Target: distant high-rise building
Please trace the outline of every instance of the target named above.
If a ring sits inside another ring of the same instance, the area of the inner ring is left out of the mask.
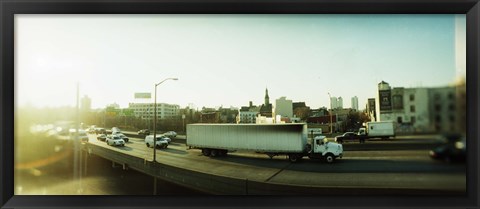
[[[343,98],[341,97],[331,97],[330,100],[330,109],[343,109]]]
[[[355,110],[359,110],[358,105],[358,98],[359,97],[355,96],[351,98],[351,108]]]
[[[287,100],[286,97],[282,97],[276,100],[275,109],[275,115],[281,115],[282,117],[286,117],[290,118],[293,117],[293,109],[292,100]]]
[[[336,109],[338,106],[338,101],[336,97],[330,97],[330,109]]]
[[[91,100],[87,95],[83,95],[85,96],[81,99],[81,104],[80,109],[84,112],[89,112],[91,109]]]
[[[338,97],[337,102],[337,108],[339,109],[343,109],[343,98],[342,97]]]

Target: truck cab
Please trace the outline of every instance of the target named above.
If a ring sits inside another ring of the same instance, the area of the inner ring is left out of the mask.
[[[342,158],[343,154],[343,146],[340,144],[333,142],[329,142],[327,138],[324,136],[317,136],[314,138],[314,142],[309,157],[311,158],[315,158],[322,159],[326,162],[328,163],[332,163],[336,160],[335,159],[339,157]]]

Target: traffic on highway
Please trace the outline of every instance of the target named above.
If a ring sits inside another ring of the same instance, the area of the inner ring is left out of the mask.
[[[175,134],[168,143],[162,138],[168,138],[160,133],[160,141],[165,141],[167,146],[157,146],[156,153],[156,161],[161,164],[179,167],[197,172],[234,178],[239,178],[275,184],[291,184],[308,187],[312,186],[326,188],[388,188],[400,193],[415,191],[422,194],[442,194],[446,193],[461,194],[466,192],[466,167],[462,160],[457,158],[436,158],[431,154],[438,148],[450,143],[441,142],[446,138],[436,135],[400,136],[387,140],[369,140],[365,143],[351,142],[343,142],[343,148],[344,152],[342,158],[330,164],[321,159],[294,161],[288,160],[288,155],[273,158],[265,153],[246,150],[230,150],[224,156],[206,156],[203,150],[188,146],[188,136]],[[104,147],[114,152],[119,152],[140,158],[147,162],[152,161],[154,156],[153,148],[145,139],[152,135],[140,135],[136,132],[121,132],[131,139],[122,146],[110,146],[100,138],[101,134],[90,132],[88,143],[92,145]],[[326,143],[335,143],[335,138],[326,138]]]

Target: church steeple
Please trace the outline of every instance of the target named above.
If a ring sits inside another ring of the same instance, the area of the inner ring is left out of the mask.
[[[266,87],[265,96],[265,106],[268,106],[270,104],[269,101],[268,90]]]

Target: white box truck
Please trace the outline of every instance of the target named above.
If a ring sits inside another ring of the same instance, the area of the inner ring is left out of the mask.
[[[332,142],[328,142],[324,136],[317,136],[314,140],[314,145],[307,143],[307,129],[306,124],[300,123],[292,124],[191,124],[187,125],[186,145],[192,148],[201,149],[204,156],[209,156],[214,157],[226,155],[230,151],[235,151],[240,150],[266,154],[271,158],[277,155],[287,155],[291,162],[296,162],[306,156],[325,160],[326,162],[331,163],[337,158],[343,156],[343,149],[342,145]]]
[[[371,138],[376,138],[387,139],[391,137],[395,137],[395,131],[394,122],[390,121],[382,121],[378,122],[367,122],[364,127],[359,129],[358,135],[366,139]]]

